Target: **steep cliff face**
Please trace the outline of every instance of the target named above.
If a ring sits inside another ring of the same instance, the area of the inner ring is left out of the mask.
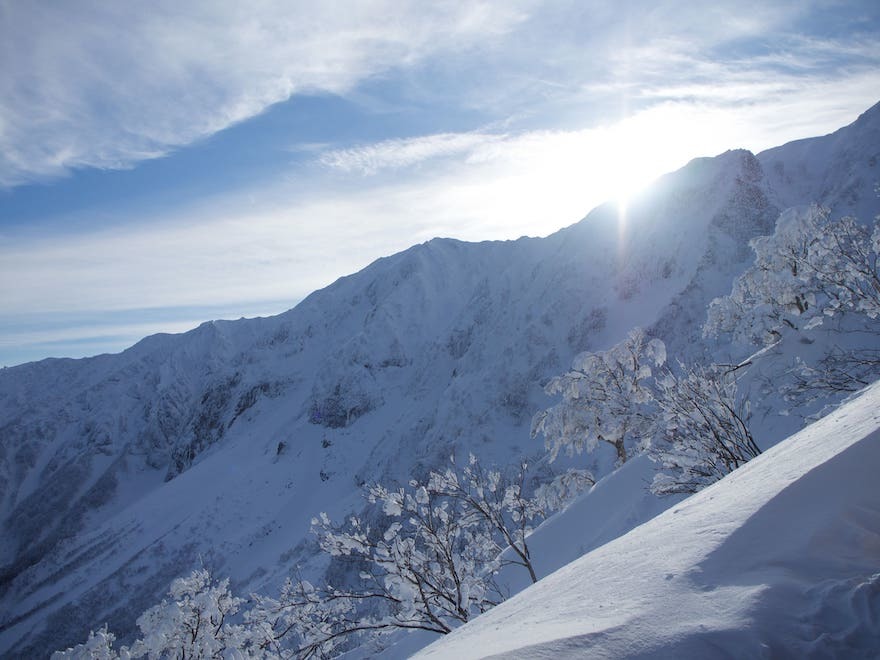
[[[308,562],[308,520],[321,509],[338,514],[358,505],[358,486],[367,481],[404,478],[442,463],[454,452],[470,452],[503,464],[523,455],[541,457],[542,447],[527,434],[531,414],[548,404],[540,386],[568,366],[575,353],[608,347],[639,324],[668,342],[671,354],[692,357],[720,349],[699,338],[707,302],[729,290],[732,279],[750,262],[749,238],[769,232],[783,206],[823,201],[850,212],[849,199],[877,212],[877,107],[854,124],[832,136],[790,145],[756,156],[740,150],[697,161],[663,178],[624,209],[606,204],[579,223],[546,238],[472,244],[439,238],[387,258],[312,295],[291,311],[273,318],[210,322],[182,335],[149,337],[123,353],[81,360],[49,360],[0,371],[0,654],[26,656],[80,640],[83,631],[107,621],[120,634],[132,629],[135,615],[159,598],[170,580],[200,561],[233,578],[242,592],[277,583],[295,562]],[[829,169],[814,161],[815,143],[822,145]],[[600,472],[611,465],[601,454],[594,465]],[[801,186],[797,173],[813,178]]]

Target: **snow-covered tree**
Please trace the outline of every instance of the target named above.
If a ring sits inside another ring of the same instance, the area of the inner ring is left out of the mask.
[[[350,560],[359,573],[356,584],[316,586],[300,577],[287,580],[278,598],[252,595],[253,607],[245,613],[251,654],[258,649],[276,656],[301,658],[331,656],[355,644],[366,644],[375,635],[402,629],[418,629],[444,634],[504,598],[493,576],[503,564],[523,565],[536,580],[526,539],[535,520],[544,517],[544,510],[525,494],[526,464],[513,471],[483,470],[474,456],[461,469],[453,462],[447,470],[431,472],[423,482],[412,480],[405,489],[371,485],[365,491],[368,501],[377,507],[381,524],[368,525],[362,517],[352,516],[343,526],[334,526],[324,513],[312,522],[321,548],[332,556]],[[511,559],[503,555],[509,546]]]
[[[208,570],[199,569],[186,576],[173,581],[169,590],[169,598],[149,609],[136,622],[143,636],[132,645],[131,652],[132,657],[146,657],[150,659],[223,658],[228,650],[236,648],[242,635],[241,626],[233,625],[229,620],[239,609],[243,600],[232,595],[228,589],[229,579],[216,581]]]
[[[666,359],[665,345],[659,339],[648,339],[643,330],[635,328],[624,341],[605,351],[580,354],[574,361],[570,371],[551,380],[544,389],[550,395],[562,394],[562,402],[536,415],[532,424],[532,436],[543,434],[552,461],[563,448],[570,454],[593,451],[601,441],[615,448],[618,464],[623,464],[633,451],[639,451],[645,446],[653,416],[652,409],[653,398],[647,385],[653,374],[652,369],[663,365]]]
[[[514,564],[526,567],[533,580],[537,581],[526,539],[535,520],[543,518],[544,510],[525,494],[526,464],[521,464],[517,470],[483,470],[474,456],[460,469],[454,462],[445,470],[431,472],[424,481],[412,480],[405,488],[393,488],[373,484],[364,490],[368,501],[376,507],[369,519],[380,521],[369,525],[363,517],[352,516],[341,526],[334,526],[324,513],[312,521],[321,548],[330,555],[351,562],[359,577],[354,584],[316,586],[300,577],[287,580],[278,598],[252,595],[253,607],[245,613],[250,653],[261,651],[283,657],[330,656],[356,644],[365,644],[376,635],[401,629],[418,629],[444,634],[504,599],[494,577],[501,565]]]
[[[729,333],[739,343],[765,345],[775,344],[788,332],[808,333],[831,317],[840,317],[842,329],[868,330],[880,316],[880,218],[876,218],[872,226],[866,226],[849,217],[832,219],[828,211],[815,207],[789,210],[780,217],[773,235],[754,239],[751,244],[756,254],[754,265],[735,281],[731,294],[712,301],[703,333],[710,337]],[[806,404],[817,398],[844,391],[853,391],[874,380],[880,372],[880,354],[875,347],[855,346],[849,341],[843,341],[812,362],[798,358],[787,372],[774,386],[785,399],[796,404]],[[808,335],[803,341],[812,341]]]
[[[238,612],[243,600],[232,595],[228,587],[229,580],[216,581],[208,570],[198,568],[189,575],[172,581],[168,594],[170,598],[149,609],[138,618],[137,623],[142,635],[129,649],[123,646],[117,651],[112,648],[115,637],[105,626],[97,632],[90,632],[88,640],[84,644],[53,654],[53,658],[69,658],[99,660],[127,660],[131,658],[167,659],[210,658],[224,658],[234,651],[240,649],[246,636],[242,626],[232,624],[229,619]]]
[[[650,450],[652,457],[661,467],[650,488],[656,494],[693,493],[718,480],[761,453],[750,432],[748,422],[750,414],[748,402],[737,397],[736,370],[713,365],[707,368],[699,367],[681,368],[681,374],[677,375],[668,370],[655,381],[655,395],[659,410],[658,429]]]
[[[534,496],[537,506],[548,513],[561,510],[573,501],[576,497],[590,489],[595,483],[595,478],[589,470],[574,468],[569,468],[546,483],[540,485],[535,491]]]
[[[527,464],[521,463],[513,473],[496,470],[484,471],[472,453],[467,465],[458,470],[454,463],[443,472],[432,472],[426,486],[429,491],[451,498],[460,508],[463,516],[476,517],[475,524],[487,526],[491,536],[495,539],[497,553],[501,553],[509,546],[514,557],[504,562],[522,566],[527,570],[533,583],[538,580],[531,558],[527,542],[534,521],[543,519],[547,512],[534,497],[527,496],[525,490]]]
[[[704,332],[708,336],[730,333],[738,342],[768,345],[779,340],[784,329],[804,330],[821,324],[824,318],[843,312],[854,312],[876,320],[880,315],[880,221],[875,220],[872,230],[849,217],[832,219],[827,210],[814,206],[807,209],[791,209],[779,217],[774,234],[753,239],[751,245],[755,253],[755,263],[735,281],[731,294],[714,300],[710,305]]]
[[[57,651],[51,655],[52,660],[128,660],[131,656],[127,648],[123,647],[118,651],[113,648],[113,644],[116,638],[114,634],[110,632],[105,624],[98,632],[91,631],[86,642],[62,651]]]
[[[360,583],[356,589],[329,590],[345,612],[345,618],[333,621],[323,637],[331,642],[348,634],[399,629],[420,629],[444,634],[504,599],[494,577],[500,565],[498,546],[488,525],[477,515],[464,513],[454,499],[413,481],[408,488],[389,489],[378,484],[367,488],[369,502],[379,506],[389,523],[381,528],[373,528],[358,516],[352,516],[342,527],[334,527],[324,513],[312,522],[321,548],[332,556],[350,559],[359,569]],[[315,638],[310,647],[321,647],[322,640]]]
[[[634,451],[648,450],[660,468],[651,489],[656,493],[693,492],[722,477],[760,452],[748,429],[748,404],[737,397],[736,369],[679,365],[674,370],[666,364],[666,346],[658,339],[647,340],[643,331],[636,329],[621,343],[606,352],[585,354],[576,358],[573,370],[555,379],[547,386],[548,393],[562,393],[563,401],[535,417],[533,432],[544,432],[552,461],[562,447],[571,452],[595,449],[601,441],[615,446],[619,465]]]

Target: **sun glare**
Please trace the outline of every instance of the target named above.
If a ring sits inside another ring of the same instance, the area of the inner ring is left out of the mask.
[[[605,175],[607,199],[626,206],[634,196],[661,175],[679,168],[694,157],[715,155],[719,151],[738,146],[725,141],[725,136],[716,130],[712,131],[712,123],[708,113],[701,115],[698,109],[667,106],[661,106],[627,118],[599,130],[604,131],[602,142],[607,154],[604,159],[608,165]]]
[[[633,197],[662,175],[680,168],[695,157],[713,156],[725,150],[739,146],[740,136],[722,127],[735,126],[730,116],[719,115],[719,111],[692,105],[665,104],[592,128],[575,131],[534,134],[507,152],[507,157],[517,165],[528,185],[510,190],[509,199],[518,209],[509,209],[514,216],[527,209],[542,208],[549,220],[552,210],[570,214],[556,216],[557,221],[569,219],[574,208],[581,208],[583,213],[604,202],[618,203],[623,209],[631,205]]]
[[[382,223],[390,217],[412,218],[414,214],[427,220],[423,236],[452,235],[465,240],[507,239],[527,235],[547,235],[584,217],[590,210],[606,202],[620,205],[622,223],[636,196],[655,179],[682,166],[696,156],[711,156],[738,145],[737,137],[718,128],[735,124],[728,115],[692,105],[666,104],[593,127],[575,130],[531,131],[515,135],[477,136],[467,145],[465,161],[415,182],[411,188],[377,189],[382,202]]]

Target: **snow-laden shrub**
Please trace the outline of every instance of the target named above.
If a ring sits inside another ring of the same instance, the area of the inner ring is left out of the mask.
[[[750,243],[755,253],[755,263],[737,279],[730,294],[713,300],[703,330],[706,336],[731,336],[738,344],[770,346],[793,334],[806,343],[812,343],[811,332],[833,316],[838,319],[840,328],[865,332],[868,338],[876,331],[876,322],[880,316],[880,218],[876,218],[871,228],[850,217],[832,219],[826,210],[814,206],[807,209],[792,209],[780,216],[773,234],[755,239]],[[798,358],[783,377],[772,385],[786,400],[796,405],[808,404],[818,398],[858,389],[880,375],[880,360],[876,346],[860,341],[852,342],[852,336],[840,346],[832,346],[823,355],[806,360]]]
[[[571,454],[594,450],[603,442],[615,448],[619,466],[635,452],[648,451],[658,465],[658,475],[652,485],[653,492],[662,495],[680,492],[694,492],[724,476],[761,452],[748,430],[748,404],[738,394],[734,370],[711,366],[707,368],[678,364],[674,369],[666,364],[666,346],[658,339],[649,339],[637,328],[622,342],[607,351],[578,355],[571,371],[552,380],[545,390],[550,394],[562,394],[562,401],[537,415],[533,422],[533,434],[543,433],[552,461],[562,449]]]
[[[659,431],[654,438],[650,449],[652,457],[661,467],[650,488],[656,494],[693,493],[720,479],[761,453],[749,430],[748,424],[750,413],[748,402],[738,398],[735,371],[714,366],[706,368],[700,367],[685,368],[677,375],[668,370],[655,381],[655,396],[660,413],[658,423]]]
[[[645,448],[653,418],[653,399],[649,385],[654,369],[666,362],[665,344],[658,339],[649,339],[641,328],[635,328],[624,341],[605,351],[593,353],[584,353],[575,358],[571,370],[552,379],[545,388],[546,394],[563,396],[560,403],[535,415],[532,425],[532,436],[543,435],[552,461],[562,449],[571,454],[593,451],[601,443],[607,443],[615,449],[618,464],[623,464],[633,451],[638,452]]]
[[[792,209],[780,216],[773,234],[752,239],[751,245],[755,253],[755,263],[737,279],[730,294],[712,301],[703,330],[706,336],[731,335],[735,341],[748,344],[768,345],[780,340],[784,329],[805,330],[821,324],[825,318],[844,312],[855,313],[875,320],[880,316],[880,220],[875,219],[873,228],[864,226],[851,217],[832,219],[827,210],[813,206],[807,209]]]
[[[244,627],[231,623],[230,618],[238,612],[243,600],[232,595],[228,587],[229,579],[216,581],[208,570],[200,569],[172,582],[168,594],[169,598],[144,612],[136,621],[142,636],[129,648],[124,646],[117,650],[113,649],[114,636],[105,626],[97,632],[91,632],[85,643],[53,654],[53,659],[125,660],[132,658],[166,659],[203,658],[224,658],[234,651],[248,646]]]

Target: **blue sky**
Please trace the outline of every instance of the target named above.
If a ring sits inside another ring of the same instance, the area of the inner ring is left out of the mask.
[[[310,292],[385,255],[438,235],[477,240],[545,235],[576,221],[602,200],[622,198],[653,178],[694,158],[741,146],[756,151],[797,138],[823,134],[849,123],[880,98],[880,3],[868,2],[518,2],[173,2],[0,2],[0,366],[51,356],[76,357],[121,350],[149,333],[183,331],[206,319],[275,314],[291,307]]]

